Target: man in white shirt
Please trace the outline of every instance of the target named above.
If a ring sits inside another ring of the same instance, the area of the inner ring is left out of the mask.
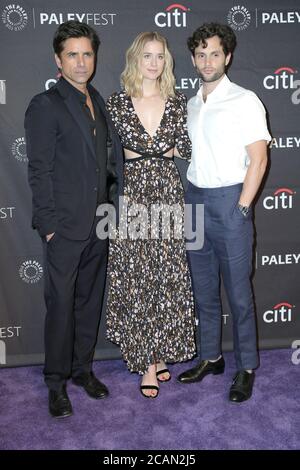
[[[177,379],[182,383],[200,382],[208,373],[219,374],[224,372],[225,363],[221,353],[221,327],[220,272],[222,277],[231,310],[233,325],[234,350],[237,370],[230,389],[229,398],[231,402],[243,402],[251,397],[255,374],[253,370],[258,366],[255,316],[250,278],[252,266],[253,228],[251,205],[260,186],[267,164],[267,142],[271,139],[267,127],[264,107],[255,93],[230,82],[226,74],[236,43],[235,34],[229,26],[212,23],[200,26],[188,40],[188,47],[192,54],[192,61],[202,80],[202,84],[196,96],[188,101],[188,129],[192,144],[192,159],[188,169],[187,176],[189,182],[186,194],[186,204],[204,204],[204,244],[201,250],[189,250],[188,253],[200,330],[200,363],[195,367],[181,374]]]

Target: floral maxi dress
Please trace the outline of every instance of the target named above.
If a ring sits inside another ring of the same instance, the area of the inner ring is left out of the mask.
[[[162,236],[162,230],[156,227],[156,237],[151,237],[148,229],[149,238],[144,237],[145,231],[141,230],[143,237],[122,238],[119,233],[110,243],[108,271],[108,298],[106,314],[108,339],[119,345],[124,359],[130,371],[144,374],[154,359],[169,362],[185,361],[195,356],[195,318],[190,276],[186,256],[183,228],[181,223],[181,237],[175,237],[173,231],[169,237]],[[151,207],[159,207],[163,204],[184,209],[184,192],[178,171],[173,159],[163,156],[167,151],[176,146],[182,158],[190,159],[191,147],[186,127],[186,97],[178,93],[166,100],[165,109],[158,128],[152,138],[145,130],[134,109],[131,98],[123,91],[112,95],[107,102],[107,107],[121,140],[123,147],[137,153],[136,158],[125,159],[124,170],[124,196],[129,208],[134,204],[141,204],[150,211]],[[121,221],[128,217],[121,212]],[[176,223],[176,213],[170,220]]]

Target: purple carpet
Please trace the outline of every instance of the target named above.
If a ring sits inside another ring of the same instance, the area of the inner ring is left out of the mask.
[[[171,450],[228,449],[300,449],[300,365],[294,365],[291,361],[292,350],[270,350],[260,352],[261,365],[257,372],[253,396],[249,401],[241,404],[230,403],[227,398],[232,376],[235,372],[233,353],[224,354],[226,366],[224,375],[206,377],[200,384],[183,385],[176,382],[175,377],[186,368],[191,366],[193,362],[171,366],[172,381],[161,385],[159,397],[155,400],[143,399],[138,389],[140,378],[128,372],[123,361],[98,361],[94,363],[94,372],[109,388],[111,397],[98,401],[90,399],[83,390],[69,383],[68,391],[74,410],[74,416],[61,420],[55,420],[48,415],[47,404],[48,393],[42,379],[42,367],[10,368],[0,370],[0,450],[56,449],[109,450]]]

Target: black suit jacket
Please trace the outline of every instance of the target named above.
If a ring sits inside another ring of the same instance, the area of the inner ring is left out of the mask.
[[[28,176],[33,196],[33,215],[32,224],[39,232],[42,237],[53,232],[57,232],[67,238],[77,240],[84,240],[88,238],[96,212],[97,205],[98,179],[96,155],[89,127],[78,98],[65,80],[60,80],[57,84],[47,91],[35,96],[30,103],[25,116],[25,126],[28,160]],[[123,183],[123,157],[122,148],[110,117],[106,110],[104,101],[100,95],[92,86],[88,85],[89,92],[99,105],[106,119],[109,137],[107,145],[108,149],[107,170],[109,201],[117,204],[118,194],[122,193]]]

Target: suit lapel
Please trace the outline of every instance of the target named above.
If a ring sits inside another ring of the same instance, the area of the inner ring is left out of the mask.
[[[94,146],[88,121],[85,117],[80,101],[77,97],[72,91],[69,87],[71,86],[63,80],[60,80],[57,84],[57,88],[64,100],[65,104],[73,118],[76,122],[80,129],[89,147],[94,158],[96,159],[96,155]]]
[[[109,130],[109,134],[111,134],[114,129],[114,127],[109,114],[106,109],[105,103],[102,97],[101,96],[93,86],[89,85],[88,84],[88,89],[90,94],[97,103],[105,118]]]

